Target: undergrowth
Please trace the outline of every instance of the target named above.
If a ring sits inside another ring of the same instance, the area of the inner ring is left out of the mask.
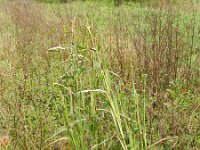
[[[1,2],[0,7],[0,36],[1,40],[0,47],[0,130],[0,148],[5,149],[137,149],[200,149],[200,143],[200,99],[199,95],[200,89],[199,73],[200,47],[199,40],[200,34],[199,13],[197,9],[189,10],[187,14],[177,7],[164,3],[155,7],[140,6],[139,4],[123,5],[116,8],[97,2],[73,2],[69,4],[47,4],[21,0],[10,2]]]

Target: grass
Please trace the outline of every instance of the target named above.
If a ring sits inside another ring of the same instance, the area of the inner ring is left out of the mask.
[[[18,0],[14,2],[4,1],[0,2],[0,36],[1,40],[0,49],[0,148],[5,149],[134,149],[200,149],[200,116],[199,112],[200,102],[199,60],[200,54],[199,35],[200,31],[199,16],[199,11],[197,7],[186,8],[190,3],[172,5],[164,3],[150,5],[135,3],[125,4],[116,8],[103,2],[74,2],[67,4],[48,4],[22,0]]]

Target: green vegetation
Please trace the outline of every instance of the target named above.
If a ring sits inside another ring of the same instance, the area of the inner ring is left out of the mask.
[[[108,150],[123,149],[127,150],[156,149],[179,149],[184,150],[200,148],[200,44],[200,19],[199,4],[185,1],[184,3],[154,3],[150,5],[145,3],[125,3],[118,7],[114,7],[114,3],[83,1],[67,3],[42,3],[23,0],[11,1],[3,0],[0,4],[0,125],[0,149],[50,149],[54,150],[61,149],[97,149]]]

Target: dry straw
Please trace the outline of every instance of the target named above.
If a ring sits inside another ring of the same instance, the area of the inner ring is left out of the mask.
[[[4,148],[2,149],[4,149],[8,147],[9,145],[9,140],[10,142],[9,137],[10,136],[6,135],[0,138],[0,149]]]

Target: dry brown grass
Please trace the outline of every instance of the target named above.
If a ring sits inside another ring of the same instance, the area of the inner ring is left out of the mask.
[[[0,139],[0,149],[7,149],[7,148],[9,145],[10,141],[8,135],[4,136],[3,135]]]

